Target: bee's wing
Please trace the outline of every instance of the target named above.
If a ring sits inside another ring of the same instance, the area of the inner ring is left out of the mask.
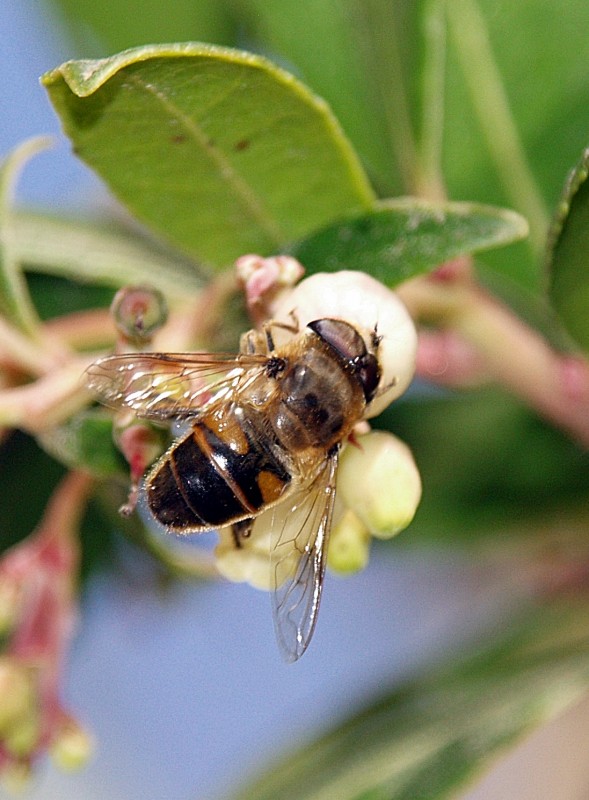
[[[131,408],[138,417],[159,420],[192,416],[210,404],[230,400],[236,392],[241,391],[263,374],[269,358],[263,355],[192,353],[173,354],[155,353],[129,353],[106,357],[94,362],[87,370],[85,376],[87,386],[102,403],[116,409]]]
[[[271,561],[273,595],[272,599],[273,615],[277,639],[285,659],[290,662],[296,661],[306,650],[313,634],[317,618],[325,569],[328,540],[334,505],[338,452],[334,451],[327,459],[311,484],[296,490],[282,503],[273,509],[274,519],[272,530]]]

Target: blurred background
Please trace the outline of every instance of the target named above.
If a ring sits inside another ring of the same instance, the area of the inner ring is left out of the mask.
[[[117,568],[92,571],[83,590],[82,612],[64,687],[65,700],[96,737],[96,756],[79,774],[66,775],[47,764],[27,796],[37,800],[72,799],[212,800],[223,797],[276,756],[332,726],[379,693],[468,642],[480,643],[508,617],[521,592],[515,575],[441,544],[450,526],[460,541],[491,517],[495,531],[514,514],[544,501],[547,489],[564,494],[585,486],[575,447],[506,398],[492,394],[465,401],[458,411],[434,408],[417,420],[413,405],[427,395],[423,387],[387,420],[415,446],[429,499],[415,524],[395,542],[375,548],[368,570],[347,580],[327,578],[318,626],[310,651],[296,665],[283,665],[275,644],[268,596],[247,587],[218,583],[159,585],[144,555],[120,539],[113,545]],[[57,146],[39,156],[26,170],[18,192],[18,204],[93,217],[104,214],[112,203],[102,185],[72,156],[38,76],[69,58],[102,56],[134,44],[189,39],[248,44],[252,29],[240,31],[215,11],[215,0],[199,5],[181,0],[168,6],[168,29],[163,32],[161,15],[150,16],[150,3],[118,2],[80,5],[79,14],[67,17],[74,0],[54,4],[4,0],[0,5],[0,149],[3,154],[28,136],[55,134]],[[499,773],[468,796],[472,800],[555,797],[545,754],[561,766],[559,798],[587,796],[580,789],[588,785],[586,704],[521,750]],[[448,165],[452,197],[507,203],[472,137],[458,110],[452,134],[464,161]],[[554,205],[567,168],[575,161],[589,129],[589,111],[566,117],[563,136],[539,170],[546,203]],[[519,246],[488,260],[485,274],[511,297],[530,299],[542,279],[530,255]],[[0,482],[4,486],[0,536],[13,539],[18,500],[14,448],[0,449]],[[40,481],[38,508],[19,510],[19,525],[33,527],[45,502],[43,478],[51,468],[32,444],[19,449],[19,473]],[[514,90],[526,134],[539,154],[548,148],[549,133],[534,124],[530,98]],[[371,157],[373,170],[389,193],[400,192],[399,174],[375,148]],[[281,51],[279,37],[266,36],[268,53],[296,72],[296,47]],[[342,121],[362,149],[361,108]],[[578,90],[577,66],[568,71],[562,97]],[[441,456],[431,437],[445,438],[453,430],[453,446]],[[345,86],[329,98],[338,112]],[[105,24],[93,26],[92,5]],[[314,82],[311,62],[302,78]],[[511,271],[503,266],[510,258],[519,265]],[[543,116],[551,117],[550,95]],[[497,433],[489,449],[489,429]],[[331,84],[338,85],[337,63]],[[496,20],[501,3],[489,15]],[[418,546],[407,544],[414,535]]]

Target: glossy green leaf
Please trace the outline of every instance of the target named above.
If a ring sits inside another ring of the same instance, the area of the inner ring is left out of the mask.
[[[586,600],[556,608],[545,606],[510,628],[508,634],[465,662],[454,664],[399,687],[333,731],[277,765],[267,775],[237,794],[238,800],[398,800],[447,800],[460,797],[461,790],[530,729],[555,716],[581,697],[589,686],[589,611]]]
[[[587,179],[589,175],[589,149],[586,148],[580,161],[570,174],[564,189],[550,236],[548,260],[550,275],[550,294],[552,302],[569,333],[584,350],[589,351],[589,183]]]
[[[20,263],[28,270],[104,286],[117,287],[127,284],[149,283],[160,290],[170,299],[185,298],[187,294],[197,291],[203,284],[203,278],[198,273],[193,262],[127,230],[108,224],[84,222],[19,211],[13,215],[13,250]]]
[[[21,171],[29,160],[36,154],[49,146],[50,140],[46,138],[34,138],[23,143],[12,151],[0,165],[0,313],[21,330],[34,335],[38,324],[38,319],[30,298],[22,272],[21,264],[15,242],[15,236],[12,203],[15,186]]]
[[[372,206],[372,193],[355,154],[327,106],[290,75],[258,56],[203,44],[184,44],[141,47],[104,60],[69,62],[44,76],[43,81],[78,155],[91,165],[135,215],[176,245],[212,266],[224,266],[246,252],[268,253],[343,214]]]
[[[507,244],[527,235],[527,223],[521,216],[508,210],[468,203],[430,203],[413,198],[402,198],[381,203],[375,211],[339,221],[295,244],[290,250],[310,272],[349,269],[367,272],[388,285],[394,285],[413,276],[426,272],[455,257]]]

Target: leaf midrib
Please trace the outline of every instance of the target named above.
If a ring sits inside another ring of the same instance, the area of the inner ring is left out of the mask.
[[[214,145],[198,123],[183,111],[152,83],[147,83],[136,75],[130,75],[126,78],[139,89],[156,99],[167,112],[176,119],[197,146],[212,160],[217,168],[220,178],[232,189],[233,193],[249,216],[277,247],[283,244],[287,237],[278,224],[266,210],[258,195],[251,186],[237,171],[222,149]]]

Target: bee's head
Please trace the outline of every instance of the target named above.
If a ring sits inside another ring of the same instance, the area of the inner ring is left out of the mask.
[[[326,346],[333,350],[339,359],[360,383],[367,404],[373,399],[377,391],[381,375],[381,371],[377,355],[378,345],[380,340],[375,331],[371,338],[371,350],[367,345],[363,337],[353,325],[341,319],[324,318],[312,321],[307,325],[323,342]]]

